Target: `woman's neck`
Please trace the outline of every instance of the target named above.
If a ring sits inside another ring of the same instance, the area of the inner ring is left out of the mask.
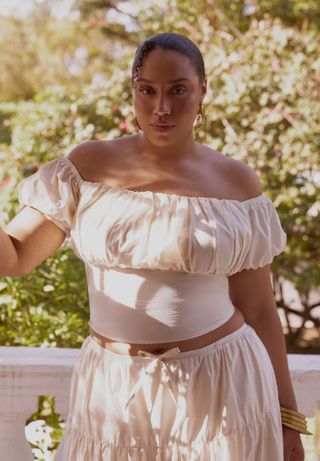
[[[200,153],[199,144],[192,137],[184,140],[180,140],[178,144],[171,144],[160,146],[152,143],[141,133],[138,140],[139,146],[138,150],[145,160],[158,165],[165,165],[167,164],[171,166],[180,165],[189,160],[195,160],[200,157]]]

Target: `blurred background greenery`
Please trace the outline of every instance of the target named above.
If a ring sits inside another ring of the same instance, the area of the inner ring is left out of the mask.
[[[208,82],[208,93],[205,100],[207,122],[196,136],[198,140],[227,155],[250,164],[258,173],[266,195],[273,200],[288,238],[287,249],[272,262],[273,285],[289,353],[320,353],[320,296],[319,284],[320,186],[320,97],[320,5],[318,1],[256,0],[229,1],[217,0],[199,0],[195,2],[176,0],[134,0],[130,1],[86,0],[54,0],[10,2],[0,1],[0,135],[0,223],[2,227],[15,216],[18,205],[19,182],[50,160],[67,154],[74,145],[90,139],[110,139],[135,132],[130,87],[131,66],[135,51],[140,42],[149,36],[164,31],[173,31],[187,36],[197,43],[204,57]],[[64,245],[30,275],[23,277],[1,277],[0,282],[0,345],[79,348],[89,332],[89,310],[86,279],[82,261],[76,258],[69,248]],[[30,417],[27,424],[32,424],[41,416],[51,429],[48,446],[38,440],[32,445],[36,459],[51,459],[63,432],[63,421],[53,412],[54,402],[49,397],[39,400],[39,411]],[[310,436],[304,443],[312,443]]]

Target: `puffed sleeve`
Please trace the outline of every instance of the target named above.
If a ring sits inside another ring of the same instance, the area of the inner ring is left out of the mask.
[[[73,172],[66,158],[62,157],[50,161],[40,167],[38,171],[25,179],[19,184],[19,211],[26,205],[34,208],[40,211],[50,220],[63,230],[66,234],[66,238],[70,238],[70,232],[72,225],[73,218],[79,198],[79,178]]]
[[[275,257],[284,251],[287,243],[287,235],[283,229],[276,209],[272,201],[268,198],[264,196],[260,200],[252,201],[245,209],[248,226],[248,231],[244,233],[243,241],[238,242],[241,249],[234,252],[237,256],[233,260],[228,271],[228,276],[245,269],[256,269],[271,263]]]

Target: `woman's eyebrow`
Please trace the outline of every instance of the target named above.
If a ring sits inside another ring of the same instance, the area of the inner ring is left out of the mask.
[[[178,78],[171,81],[168,83],[175,83],[181,81],[191,81],[191,79],[183,77],[179,78]],[[138,77],[136,81],[144,81],[150,83],[154,83],[154,81],[141,77],[139,79]]]

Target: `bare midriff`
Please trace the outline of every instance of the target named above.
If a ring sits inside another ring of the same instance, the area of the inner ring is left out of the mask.
[[[229,320],[219,327],[203,335],[193,338],[181,341],[164,343],[141,344],[133,343],[127,343],[118,341],[102,336],[90,328],[90,334],[101,346],[119,354],[132,356],[137,355],[139,350],[143,350],[155,354],[160,354],[173,347],[179,347],[181,352],[202,348],[235,331],[241,327],[244,323],[244,318],[240,310],[235,307],[235,312]]]

